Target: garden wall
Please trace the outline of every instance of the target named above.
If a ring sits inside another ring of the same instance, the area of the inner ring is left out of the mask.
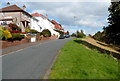
[[[20,44],[31,43],[30,40],[31,39],[24,38],[26,39],[22,39],[21,41],[12,41],[14,42],[8,41],[1,41],[0,39],[0,49],[7,48],[8,47],[20,45]],[[57,38],[57,36],[53,36],[49,37],[42,37],[42,39],[38,39],[37,42],[41,41],[44,40],[42,41],[47,40],[52,40]]]

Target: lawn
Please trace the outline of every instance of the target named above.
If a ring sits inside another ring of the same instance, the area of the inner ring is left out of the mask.
[[[76,39],[72,39],[74,40],[71,40],[64,45],[64,46],[60,51],[57,59],[51,70],[51,72],[49,78],[50,79],[117,79],[118,77],[118,61],[116,60],[111,56],[104,54],[99,53],[97,50],[92,50],[88,48],[81,44],[74,41]]]

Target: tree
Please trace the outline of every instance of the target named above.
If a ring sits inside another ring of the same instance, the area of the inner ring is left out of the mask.
[[[83,36],[87,36],[85,35],[83,30],[81,30],[82,37]]]
[[[69,34],[69,31],[67,31],[67,34]]]
[[[110,45],[110,43],[118,45],[116,44],[119,44],[120,46],[120,27],[119,29],[120,25],[120,1],[118,2],[112,2],[109,8],[108,9],[108,10],[110,13],[108,18],[109,22],[108,21],[109,25],[106,27],[104,27],[105,34],[104,38],[106,43],[109,43]]]
[[[93,37],[95,39],[100,41],[101,39],[102,34],[99,30]]]
[[[76,34],[74,33],[73,32],[71,36],[73,37],[76,37]]]
[[[85,36],[85,34],[84,34],[82,29],[80,33],[77,29],[76,34],[77,38],[81,38]]]

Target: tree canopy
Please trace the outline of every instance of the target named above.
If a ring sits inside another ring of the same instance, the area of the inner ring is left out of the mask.
[[[108,9],[109,13],[110,13],[108,17],[108,21],[110,21],[108,23],[110,24],[106,27],[104,27],[105,35],[105,37],[103,38],[105,38],[107,43],[118,44],[120,45],[120,1],[118,2],[111,2],[111,4],[109,8]]]

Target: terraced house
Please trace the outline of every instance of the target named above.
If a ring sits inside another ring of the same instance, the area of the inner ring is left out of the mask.
[[[7,26],[7,24],[12,23],[16,24],[17,25],[21,28],[22,32],[25,32],[25,28],[28,27],[32,26],[31,25],[31,20],[32,16],[27,12],[24,10],[26,10],[26,6],[24,5],[23,4],[23,9],[22,9],[16,5],[11,5],[11,7],[9,2],[8,5],[8,6],[4,8],[0,9],[0,25],[5,26]]]

